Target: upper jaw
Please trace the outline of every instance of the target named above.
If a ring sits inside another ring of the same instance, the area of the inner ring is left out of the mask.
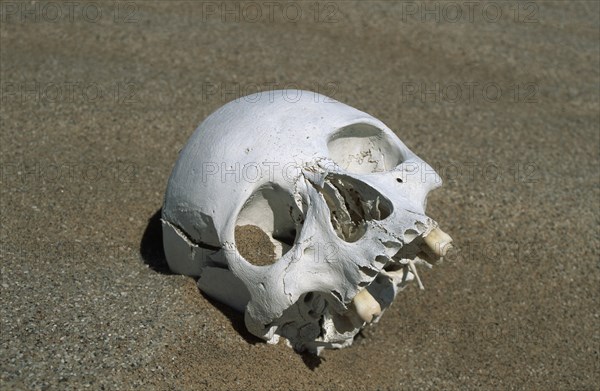
[[[452,247],[452,238],[436,225],[435,228],[428,230],[428,232],[414,241],[408,246],[404,247],[393,256],[388,264],[381,270],[380,274],[387,277],[388,283],[392,283],[392,289],[397,293],[397,287],[415,278],[421,289],[425,289],[416,270],[415,263],[419,264],[423,263],[430,266],[430,262],[434,262],[443,258]],[[352,312],[360,318],[364,323],[369,323],[378,318],[389,303],[384,307],[369,291],[369,287],[365,287],[356,294],[352,301]],[[378,279],[374,279],[372,284],[379,285]]]

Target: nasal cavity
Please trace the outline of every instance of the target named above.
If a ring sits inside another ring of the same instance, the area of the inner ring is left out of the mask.
[[[326,202],[330,212],[330,221],[336,234],[345,241],[350,242],[354,242],[358,240],[366,233],[367,221],[374,220],[383,220],[391,215],[393,208],[391,202],[376,190],[367,184],[350,177],[343,175],[330,174],[326,177],[322,190],[322,194]]]

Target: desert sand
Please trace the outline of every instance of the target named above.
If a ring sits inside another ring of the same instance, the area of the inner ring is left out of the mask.
[[[1,293],[0,322],[0,390],[420,390],[597,390],[600,386],[599,233],[600,9],[597,1],[577,1],[457,3],[372,1],[251,3],[135,0],[131,2],[0,2]],[[438,170],[445,184],[429,196],[428,212],[455,240],[456,251],[442,263],[419,273],[427,289],[407,288],[377,324],[367,327],[349,349],[327,351],[320,357],[297,353],[283,344],[269,346],[245,331],[242,315],[201,295],[191,277],[170,274],[162,256],[159,215],[167,180],[179,151],[198,124],[217,107],[249,93],[294,87],[319,92],[380,118],[414,151]]]

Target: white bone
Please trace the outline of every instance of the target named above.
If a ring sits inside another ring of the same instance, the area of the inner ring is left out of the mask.
[[[442,185],[441,180],[429,165],[412,152],[384,123],[368,114],[319,94],[307,91],[285,90],[263,92],[240,98],[221,107],[202,122],[181,151],[168,182],[162,213],[164,247],[167,260],[173,271],[198,277],[198,287],[208,295],[245,313],[245,325],[251,333],[272,343],[283,337],[296,349],[318,353],[324,348],[342,348],[351,345],[354,337],[367,323],[377,321],[399,291],[414,278],[423,287],[415,266],[423,262],[416,256],[422,241],[443,256],[451,241],[424,212],[428,192]]]

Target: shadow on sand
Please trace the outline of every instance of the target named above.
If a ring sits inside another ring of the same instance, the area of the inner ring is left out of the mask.
[[[162,234],[162,228],[160,219],[162,210],[158,209],[150,218],[141,240],[140,245],[140,254],[145,264],[150,268],[158,273],[169,275],[173,274],[170,270],[167,263],[163,245]],[[240,313],[228,306],[213,299],[199,290],[200,294],[224,315],[228,318],[233,328],[246,342],[251,344],[264,343],[264,341],[250,333],[245,326],[244,315]],[[310,369],[314,371],[322,362],[322,358],[306,352],[300,354],[305,365]]]

